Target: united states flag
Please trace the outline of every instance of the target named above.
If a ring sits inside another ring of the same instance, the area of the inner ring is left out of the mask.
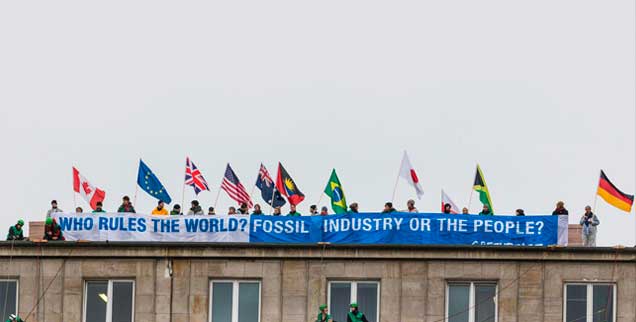
[[[198,169],[191,160],[187,156],[186,161],[185,184],[193,187],[196,194],[204,190],[210,191],[207,183]]]
[[[226,169],[221,188],[226,191],[230,198],[236,201],[240,204],[243,203],[247,203],[248,207],[252,208],[253,204],[249,195],[245,189],[232,169],[228,162]]]

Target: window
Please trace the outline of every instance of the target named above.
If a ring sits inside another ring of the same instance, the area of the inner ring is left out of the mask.
[[[564,294],[565,301],[564,308],[564,322],[613,322],[616,320],[614,306],[616,295],[616,290],[614,284],[588,283],[569,283],[565,285]]]
[[[10,314],[17,314],[18,306],[18,280],[4,280],[0,279],[0,316],[3,320],[7,318]]]
[[[379,322],[379,301],[380,283],[373,281],[330,281],[328,289],[328,306],[334,320],[337,321],[347,321],[347,314],[349,311],[349,306],[352,302],[356,302],[361,310],[365,315],[369,322]]]
[[[497,322],[497,284],[493,282],[452,282],[447,284],[446,301],[446,322]]]
[[[215,280],[210,282],[210,322],[256,322],[260,321],[260,281]]]
[[[93,281],[86,281],[84,295],[84,322],[134,322],[134,282],[129,280],[95,280]]]

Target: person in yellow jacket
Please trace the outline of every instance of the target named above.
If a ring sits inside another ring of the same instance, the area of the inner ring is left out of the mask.
[[[157,207],[152,210],[151,214],[154,215],[167,215],[169,214],[168,210],[164,207],[165,205],[163,201],[159,201]]]

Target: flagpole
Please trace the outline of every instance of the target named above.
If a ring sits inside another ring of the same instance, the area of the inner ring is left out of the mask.
[[[400,174],[402,169],[402,164],[404,161],[404,155],[406,155],[406,151],[404,151],[403,159],[402,159],[398,173],[398,174],[396,177],[396,179],[393,191],[391,202],[393,203],[395,199],[397,187],[398,186]]]
[[[76,194],[74,190],[73,192],[73,197],[74,207],[77,208]]]
[[[182,184],[182,191],[181,205],[181,210],[183,213],[184,208],[185,196],[185,174],[187,173],[187,169],[188,165],[186,162],[186,166],[184,170],[184,181]]]
[[[474,191],[474,190],[475,189],[471,188],[470,196],[468,201],[468,205],[467,207],[469,215],[470,213],[470,208],[471,204]]]

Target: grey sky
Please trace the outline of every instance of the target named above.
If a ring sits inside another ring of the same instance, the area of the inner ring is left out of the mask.
[[[635,192],[635,10],[633,1],[298,1],[294,0],[240,1],[38,1],[5,1],[0,3],[0,134],[5,152],[0,173],[3,215],[0,223],[4,228],[20,217],[30,221],[42,218],[51,199],[58,199],[63,210],[73,210],[71,166],[75,165],[90,181],[107,191],[106,210],[115,210],[123,194],[134,195],[138,160],[141,156],[160,178],[176,202],[180,203],[185,157],[189,154],[213,188],[198,198],[206,208],[213,203],[227,161],[250,191],[262,160],[274,176],[276,162],[281,160],[308,199],[298,208],[303,212],[319,199],[332,167],[336,168],[349,202],[358,201],[363,211],[377,211],[391,197],[403,149],[407,149],[426,193],[417,205],[421,211],[438,211],[441,187],[461,206],[467,205],[477,161],[481,164],[497,213],[510,213],[521,206],[528,213],[550,213],[556,200],[565,200],[572,222],[577,222],[584,206],[593,203],[600,167],[625,193]],[[600,218],[599,245],[634,244],[635,216],[624,214],[598,199],[597,212]],[[136,206],[139,212],[149,212],[156,202],[140,191]],[[399,209],[414,192],[401,181],[396,202]],[[223,193],[216,208],[225,210],[233,202]],[[474,195],[470,210],[476,212],[480,205]],[[191,189],[187,189],[186,201],[195,197]]]

